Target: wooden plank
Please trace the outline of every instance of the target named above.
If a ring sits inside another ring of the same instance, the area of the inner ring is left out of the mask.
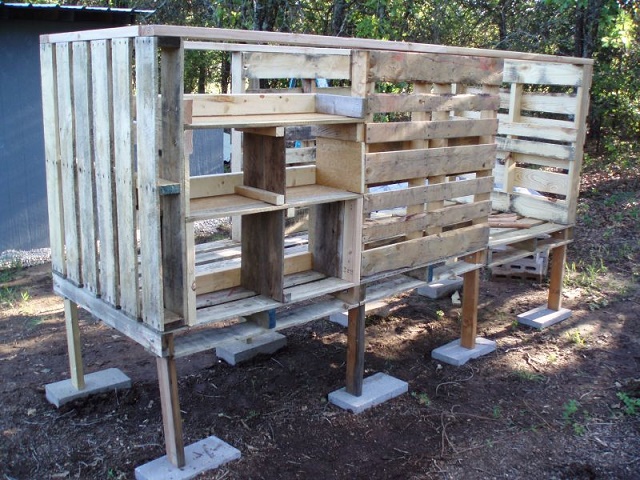
[[[358,119],[344,116],[323,114],[324,113],[298,113],[294,114],[245,115],[239,116],[218,116],[196,117],[193,119],[193,123],[186,127],[196,129],[203,128],[207,129],[214,128],[236,128],[240,129],[253,128],[276,127],[288,126],[334,124],[346,124],[357,123]]]
[[[123,311],[134,318],[140,318],[139,275],[137,249],[137,208],[135,170],[134,141],[132,137],[134,129],[133,118],[133,96],[132,43],[130,39],[117,39],[112,41],[113,105],[113,125],[114,147],[115,182],[117,221],[117,249],[119,280],[119,304]]]
[[[283,205],[285,202],[285,196],[282,194],[278,194],[265,190],[257,188],[245,186],[246,185],[240,185],[235,187],[235,193],[242,196],[274,205]]]
[[[68,278],[77,284],[81,284],[80,247],[80,239],[78,219],[77,180],[75,157],[74,132],[73,130],[74,120],[71,79],[72,75],[72,62],[70,50],[71,46],[66,43],[56,44],[56,74],[58,117],[58,134],[60,150],[64,227],[64,236],[66,273]]]
[[[95,294],[99,291],[98,280],[98,259],[96,245],[96,220],[94,198],[95,198],[92,118],[91,79],[91,67],[89,51],[89,46],[87,42],[76,42],[72,44],[73,62],[73,104],[75,119],[75,136],[78,192],[78,204],[81,256],[82,281],[85,287]]]
[[[309,249],[312,253],[315,270],[332,277],[340,277],[342,268],[342,244],[344,232],[344,202],[334,202],[311,206],[309,224]]]
[[[324,295],[335,293],[353,287],[353,283],[340,279],[332,277],[328,277],[320,280],[311,282],[306,284],[295,285],[285,289],[285,295],[289,302],[292,303],[300,302],[320,297]]]
[[[342,243],[341,247],[342,253],[342,265],[340,277],[357,285],[360,281],[362,240],[363,218],[363,202],[361,197],[344,202],[343,230]]]
[[[476,111],[498,109],[500,101],[499,97],[493,95],[481,94],[441,94],[425,93],[419,94],[414,93],[410,94],[375,94],[367,97],[367,113],[407,112],[455,111],[457,112],[468,111]]]
[[[364,162],[364,147],[363,143],[336,139],[317,137],[316,142],[316,180],[318,184],[358,193],[364,193],[365,189],[363,180]]]
[[[286,165],[305,163],[316,163],[316,147],[303,147],[301,148],[286,148]]]
[[[421,81],[445,84],[457,83],[468,84],[484,84],[499,85],[502,81],[503,62],[499,59],[493,58],[438,54],[399,53],[380,51],[371,51],[370,56],[370,65],[369,80],[388,82],[413,81]]]
[[[548,309],[559,311],[562,306],[562,291],[567,248],[566,245],[561,245],[550,250],[550,273],[549,278],[550,280],[548,298]]]
[[[287,193],[287,201],[286,205],[290,207],[301,207],[330,202],[335,202],[355,199],[359,198],[359,194],[320,185],[305,185],[297,187],[290,188]]]
[[[418,122],[398,122],[366,124],[366,143],[375,143],[416,140],[420,139],[424,140],[441,138],[445,139],[452,138],[473,137],[485,135],[493,135],[497,133],[498,123],[495,119],[454,119],[446,121]]]
[[[402,181],[407,179],[440,175],[453,175],[494,168],[496,144],[466,146],[434,148],[426,149],[388,152],[367,154],[365,160],[365,184],[371,184]]]
[[[71,383],[77,390],[81,390],[85,388],[84,370],[82,356],[82,345],[80,339],[78,309],[78,305],[65,297],[64,302],[65,322],[71,379]]]
[[[117,255],[116,198],[115,180],[113,172],[114,166],[113,138],[112,87],[111,51],[110,43],[104,40],[91,41],[93,120],[92,125],[94,134],[93,153],[95,161],[95,179],[98,235],[99,245],[99,274],[100,294],[103,299],[113,305],[118,305],[119,264]]]
[[[430,227],[443,227],[471,221],[480,218],[485,218],[491,211],[491,201],[484,201],[475,203],[450,206],[415,215],[409,215],[402,217],[393,217],[389,219],[374,220],[366,221],[363,227],[362,238],[363,242],[371,242],[377,240],[407,235],[408,233],[422,231]]]
[[[515,153],[520,153],[530,155],[544,156],[560,160],[573,160],[575,156],[575,148],[571,146],[567,146],[526,140],[513,139],[498,137],[496,139],[499,151],[509,151]]]
[[[515,167],[515,186],[521,187],[537,191],[564,195],[568,194],[569,182],[568,174],[543,171],[545,170]]]
[[[316,94],[316,112],[321,113],[358,118],[363,118],[365,114],[365,98],[359,97],[324,94]]]
[[[186,465],[182,427],[182,421],[179,403],[177,373],[174,354],[173,335],[167,335],[164,342],[166,347],[170,353],[168,357],[160,357],[156,359],[157,365],[160,396],[162,411],[164,436],[167,458],[175,467],[181,468]]]
[[[164,308],[176,314],[188,323],[195,322],[195,291],[191,288],[195,281],[195,253],[193,249],[193,229],[183,221],[189,214],[189,163],[185,161],[183,135],[183,125],[184,121],[182,103],[184,88],[183,82],[184,56],[181,38],[175,47],[161,47],[161,63],[162,69],[160,81],[161,107],[161,132],[159,132],[161,144],[161,154],[157,159],[158,164],[155,171],[157,185],[160,180],[168,180],[179,186],[180,195],[160,196],[162,273],[162,281]],[[154,201],[161,194],[160,188],[156,186]]]
[[[242,52],[233,52],[231,55],[231,92],[235,94],[240,94],[245,92],[245,83]],[[231,134],[231,173],[237,173],[242,171],[242,132],[236,129],[232,129]],[[232,228],[231,236],[234,241],[241,241],[241,216],[236,216],[231,218]]]
[[[66,275],[66,266],[64,256],[64,213],[62,199],[62,189],[58,117],[57,94],[57,84],[56,49],[50,44],[41,44],[40,49],[41,79],[42,91],[44,142],[46,167],[46,178],[48,205],[48,209],[52,270],[62,275]]]
[[[489,232],[488,225],[475,225],[473,226],[419,238],[387,246],[379,247],[364,251],[362,255],[362,276],[366,277],[377,273],[410,267],[415,267],[432,264],[450,257],[460,256],[466,253],[486,248]]]
[[[370,213],[374,211],[391,209],[403,206],[414,205],[430,202],[435,202],[443,200],[449,200],[479,193],[486,193],[491,192],[493,185],[493,179],[491,177],[457,181],[391,191],[368,194],[364,195],[364,213]]]
[[[159,332],[151,328],[126,314],[122,309],[117,309],[92,294],[84,289],[76,287],[73,283],[63,278],[57,274],[53,274],[53,284],[54,292],[59,295],[67,298],[81,306],[97,317],[103,322],[128,337],[142,346],[147,350],[154,355],[159,356],[163,355]]]
[[[563,142],[571,142],[575,141],[576,135],[576,128],[560,128],[556,126],[549,126],[527,123],[523,116],[519,122],[509,122],[501,121],[499,127],[499,133],[502,135],[511,135],[542,139]]]
[[[510,200],[511,210],[523,216],[563,224],[569,224],[568,209],[566,202],[561,200],[549,199],[545,197],[534,196],[525,194],[512,194]]]
[[[162,248],[160,218],[160,197],[158,191],[157,182],[160,159],[158,157],[163,143],[158,131],[160,116],[158,101],[159,87],[159,74],[157,38],[140,37],[135,39],[137,146],[137,172],[139,203],[139,221],[140,237],[145,240],[140,244],[140,255],[142,318],[144,322],[161,331],[164,327],[164,317],[162,276]]]
[[[532,224],[531,228],[524,230],[515,230],[505,231],[507,230],[491,231],[489,242],[489,247],[493,248],[525,242],[533,238],[543,237],[556,232],[566,230],[567,226],[551,223],[544,223],[542,220],[528,219]]]
[[[583,81],[583,72],[581,68],[576,65],[545,62],[536,62],[513,60],[506,60],[504,64],[504,75],[503,79],[505,83],[515,83],[545,85],[557,85],[578,87],[582,85]]]
[[[350,79],[350,57],[342,55],[319,55],[307,54],[303,56],[293,54],[265,52],[248,52],[243,54],[243,60],[245,67],[246,78],[266,78],[270,79],[285,78],[306,78],[313,79],[317,78],[334,79]]]
[[[257,94],[235,93],[232,94],[197,94],[185,95],[185,100],[190,100],[194,103],[192,113],[194,118],[202,117],[221,116],[227,115],[231,116],[271,114],[316,113],[316,99],[314,94]]]
[[[244,133],[244,149],[243,154],[244,170],[243,183],[247,186],[265,190],[278,194],[284,194],[286,189],[286,176],[285,171],[286,165],[284,137],[274,137],[259,135],[251,133]]]
[[[364,376],[365,325],[365,305],[363,304],[348,310],[347,347],[346,378],[346,392],[355,396],[361,396]]]
[[[246,260],[242,264],[241,281],[242,286],[259,294],[267,296],[279,302],[285,302],[283,289],[284,253],[284,211],[274,211],[242,217],[242,258]]]
[[[521,102],[522,110],[526,111],[558,114],[567,115],[572,115],[575,113],[576,99],[575,95],[555,93],[534,93],[529,92],[523,93]],[[508,109],[509,101],[509,93],[500,93],[500,108]]]
[[[460,344],[463,348],[473,349],[476,343],[477,327],[477,319],[480,277],[480,270],[476,269],[466,273],[463,275],[462,324]],[[479,263],[481,260],[481,252],[469,256],[466,260],[471,263]]]
[[[228,43],[200,41],[187,41],[183,42],[185,50],[205,50],[237,52],[256,52],[279,53],[306,55],[336,55],[349,56],[351,51],[347,49],[325,48],[303,47],[298,47],[274,45],[255,45],[243,43]]]

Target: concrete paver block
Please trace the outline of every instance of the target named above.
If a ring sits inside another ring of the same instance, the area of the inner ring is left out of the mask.
[[[259,336],[244,340],[233,340],[220,345],[216,349],[216,356],[225,361],[231,365],[235,365],[240,362],[248,360],[260,354],[272,354],[286,346],[287,342],[286,336],[275,332],[268,332]]]
[[[432,299],[436,299],[443,298],[462,288],[463,284],[463,278],[459,276],[452,278],[448,278],[435,281],[425,286],[417,288],[417,293]]]
[[[241,459],[241,452],[235,448],[216,437],[212,436],[185,447],[185,453],[186,465],[181,468],[176,467],[167,459],[166,455],[136,468],[135,473],[136,480],[189,480],[206,471],[217,468],[231,461]]]
[[[343,409],[358,413],[398,396],[408,391],[408,383],[380,372],[364,379],[362,395],[358,397],[348,394],[345,387],[330,393],[328,397],[329,401],[335,405]]]
[[[432,351],[432,358],[454,366],[460,366],[466,364],[470,359],[474,359],[492,352],[496,350],[496,342],[491,340],[485,339],[481,337],[476,337],[476,348],[470,349],[460,346],[460,339],[455,340],[443,346],[437,348]]]
[[[95,394],[117,389],[127,389],[131,387],[131,379],[116,367],[104,370],[85,375],[85,388],[81,390],[76,389],[73,385],[70,379],[61,381],[45,385],[46,399],[57,407],[79,398],[83,398]]]
[[[517,316],[518,323],[535,328],[542,329],[563,321],[571,316],[571,310],[564,308],[557,310],[550,309],[545,306],[541,306],[528,311]]]

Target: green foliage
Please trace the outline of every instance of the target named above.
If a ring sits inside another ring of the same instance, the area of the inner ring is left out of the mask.
[[[573,430],[575,435],[582,436],[586,431],[586,427],[582,422],[578,420],[579,415],[578,414],[580,406],[580,403],[573,399],[570,399],[567,403],[563,404],[563,408],[562,417],[564,421],[565,425],[571,426]],[[589,415],[586,409],[583,413],[583,420],[588,419]]]
[[[529,371],[522,369],[518,369],[514,371],[514,375],[521,381],[534,382],[541,382],[545,380],[544,376],[539,374],[533,373]]]
[[[19,259],[17,260],[13,260],[10,265],[4,268],[0,269],[0,284],[1,284],[13,281],[16,277],[18,273],[22,270],[23,266],[22,267],[22,263]]]
[[[640,398],[636,398],[630,397],[627,393],[623,392],[618,392],[617,397],[621,400],[624,405],[624,412],[628,415],[637,416],[635,415],[640,415]]]
[[[427,394],[423,392],[423,393],[412,392],[411,395],[418,400],[418,403],[423,406],[428,407],[431,405],[431,401]]]

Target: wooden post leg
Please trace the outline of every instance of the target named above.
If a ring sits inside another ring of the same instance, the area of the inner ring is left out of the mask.
[[[566,258],[566,245],[562,245],[555,248],[551,251],[551,262],[550,281],[548,297],[548,307],[550,310],[559,311],[562,305],[562,291],[564,272],[564,266]]]
[[[167,457],[172,464],[179,468],[183,467],[185,464],[184,442],[182,430],[182,422],[179,403],[177,376],[175,361],[173,354],[173,339],[171,335],[167,338],[169,345],[170,356],[156,358],[157,364],[164,432]]]
[[[81,390],[85,388],[85,384],[83,366],[80,338],[78,315],[78,308],[77,304],[67,299],[64,300],[65,318],[71,378],[72,384],[76,389]]]
[[[348,310],[347,357],[346,392],[355,396],[361,396],[363,383],[364,369],[364,354],[365,332],[365,307],[363,303],[361,305]]]
[[[476,346],[477,324],[477,314],[479,293],[480,273],[480,269],[478,269],[465,273],[463,277],[462,321],[461,346],[472,350]],[[478,254],[470,255],[469,261],[476,263]]]

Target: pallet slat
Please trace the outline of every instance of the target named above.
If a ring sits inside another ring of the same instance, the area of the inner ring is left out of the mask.
[[[403,122],[377,123],[366,125],[366,143],[379,143],[416,140],[443,139],[473,137],[497,134],[498,128],[498,120],[490,119],[471,120],[467,119],[454,119],[445,121]]]

